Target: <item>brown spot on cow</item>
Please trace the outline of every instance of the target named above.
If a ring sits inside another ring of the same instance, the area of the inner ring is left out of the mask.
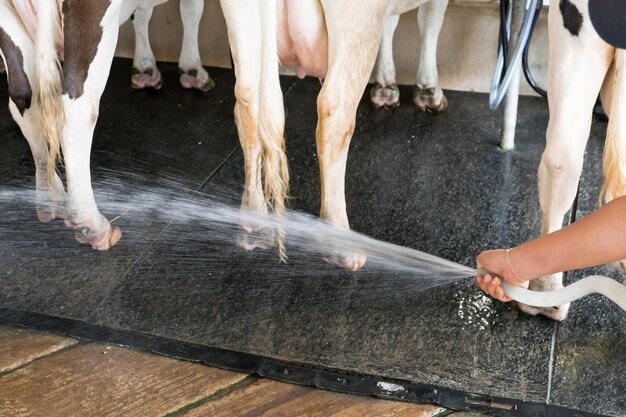
[[[89,2],[82,0],[64,0],[62,9],[64,24],[65,46],[65,61],[63,67],[64,72],[63,85],[63,94],[68,94],[70,98],[76,99],[82,96],[84,92],[84,84],[86,80],[89,67],[95,57],[103,33],[101,23],[102,19],[111,3],[111,0],[94,0]]]
[[[32,96],[32,90],[27,76],[23,67],[24,64],[22,52],[15,44],[7,33],[0,28],[0,48],[3,52],[5,58],[9,81],[8,89],[10,98],[16,105],[22,116],[26,110],[30,108]]]

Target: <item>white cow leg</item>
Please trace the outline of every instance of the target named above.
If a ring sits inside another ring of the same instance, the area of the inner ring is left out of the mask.
[[[26,110],[22,116],[15,103],[10,100],[9,108],[14,119],[18,124],[24,136],[27,140],[34,160],[36,180],[36,194],[37,216],[40,221],[46,223],[51,221],[56,218],[65,218],[65,201],[66,197],[63,183],[56,172],[54,176],[54,186],[50,188],[47,181],[48,147],[39,127],[36,112],[36,107],[34,106]]]
[[[542,235],[554,232],[562,227],[564,217],[574,201],[583,164],[584,151],[590,130],[593,106],[612,59],[612,48],[601,41],[589,24],[588,16],[585,16],[585,23],[579,37],[575,37],[564,28],[561,14],[558,8],[550,8],[549,34],[550,48],[548,82],[548,95],[550,118],[546,136],[546,147],[540,163],[538,176],[540,205],[542,212]],[[537,308],[521,304],[521,309],[531,314],[542,314],[555,320],[561,320],[566,317],[570,304],[549,308]],[[530,290],[545,291],[562,288],[562,273],[539,278],[530,282]],[[584,62],[592,62],[594,65],[580,65]]]
[[[36,104],[32,98],[34,75],[35,71],[33,62],[34,52],[34,46],[32,41],[21,24],[17,21],[12,12],[5,10],[6,5],[0,5],[0,60],[8,70],[9,92],[9,109],[14,119],[19,126],[30,147],[35,167],[37,216],[41,222],[49,222],[56,217],[64,217],[65,194],[63,184],[55,172],[52,189],[48,186],[47,177],[48,147],[39,127]]]
[[[396,83],[396,73],[393,56],[393,37],[399,21],[399,15],[390,15],[385,17],[382,34],[382,39],[378,53],[375,66],[375,82],[370,92],[370,98],[373,105],[376,108],[384,107],[391,108],[397,107],[400,103],[399,89]]]
[[[90,154],[94,130],[98,117],[99,101],[108,78],[118,35],[119,25],[119,8],[121,1],[112,3],[104,8],[86,11],[81,8],[83,4],[76,2],[69,5],[65,20],[65,31],[79,33],[88,29],[84,27],[91,20],[99,21],[102,28],[101,39],[87,43],[77,39],[70,39],[66,36],[63,89],[63,102],[66,120],[61,142],[64,157],[68,195],[66,224],[76,230],[76,238],[80,243],[89,244],[95,249],[107,250],[121,238],[121,230],[117,227],[111,227],[108,221],[98,210],[91,185],[90,164]],[[85,18],[84,13],[95,13],[93,17]],[[82,78],[86,68],[86,78]]]
[[[419,7],[417,17],[421,40],[420,55],[413,99],[415,106],[423,111],[427,111],[437,113],[444,111],[447,107],[447,100],[439,84],[437,68],[437,46],[439,34],[441,29],[448,0],[430,0]]]
[[[354,131],[357,107],[370,75],[379,45],[384,16],[384,2],[355,3],[351,2],[337,2],[333,0],[323,0],[322,5],[325,13],[329,44],[329,69],[317,101],[318,121],[316,133],[317,147],[321,178],[321,201],[320,218],[340,228],[349,228],[345,197],[345,173],[349,145]],[[330,260],[354,271],[361,268],[367,259],[361,252],[348,254],[339,252],[338,258]],[[345,53],[348,51],[359,51],[358,54]]]
[[[258,4],[254,1],[247,2],[227,0],[221,1],[229,33],[229,39],[236,77],[235,92],[236,101],[234,110],[235,120],[244,157],[245,182],[241,205],[242,212],[258,216],[267,216],[268,208],[264,195],[262,176],[262,150],[259,134],[259,98],[261,74],[261,40],[258,35],[261,31]],[[265,229],[249,218],[241,221],[241,232],[238,238],[239,245],[248,251],[258,247],[264,249],[274,246],[273,232]]]
[[[162,76],[157,67],[154,55],[151,48],[149,38],[149,24],[153,11],[153,7],[147,7],[145,8],[139,8],[134,11],[132,21],[135,34],[135,50],[131,80],[131,87],[135,89],[153,88],[157,90],[161,88],[163,83]]]
[[[204,0],[180,0],[180,10],[183,23],[184,32],[181,53],[179,60],[180,80],[181,85],[185,88],[191,88],[202,91],[208,91],[216,85],[202,65],[200,57],[198,42],[199,26],[202,15],[204,4]]]
[[[254,216],[267,216],[268,208],[264,195],[262,176],[262,150],[258,132],[258,108],[254,108],[259,104],[253,104],[255,99],[247,94],[254,91],[243,86],[248,83],[244,77],[238,77],[235,92],[237,98],[234,114],[241,146],[243,151],[245,179],[244,190],[242,195],[241,210],[245,213],[250,213]],[[275,237],[273,231],[255,223],[253,219],[249,218],[241,222],[241,232],[238,238],[239,245],[248,251],[256,248],[269,249],[275,245]]]

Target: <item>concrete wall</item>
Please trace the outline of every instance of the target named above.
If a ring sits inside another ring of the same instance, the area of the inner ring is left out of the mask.
[[[440,36],[438,53],[440,81],[444,89],[486,92],[490,86],[496,58],[499,21],[498,1],[491,0],[451,0]],[[205,65],[224,67],[231,67],[225,22],[217,0],[206,0],[200,35],[201,56]],[[182,34],[178,1],[171,1],[156,8],[151,23],[151,38],[156,60],[177,62]],[[394,52],[398,74],[398,82],[402,84],[413,84],[415,80],[419,42],[415,11],[402,16],[394,40]],[[545,87],[546,83],[547,51],[547,8],[537,26],[531,46],[530,58],[532,71],[538,83]],[[117,56],[132,57],[134,46],[134,37],[131,22],[126,22],[121,29]],[[530,88],[523,80],[521,90],[522,94],[533,94]]]

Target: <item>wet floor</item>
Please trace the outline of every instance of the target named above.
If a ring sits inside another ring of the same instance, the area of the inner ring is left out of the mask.
[[[106,340],[212,364],[336,390],[442,404],[450,408],[489,411],[501,415],[592,415],[625,416],[626,368],[626,315],[597,295],[575,302],[565,323],[524,315],[511,306],[491,301],[472,285],[471,278],[422,292],[417,279],[405,273],[381,273],[369,267],[353,274],[320,263],[312,274],[310,258],[296,256],[276,274],[276,255],[271,252],[244,252],[211,238],[209,230],[202,238],[187,239],[187,226],[160,220],[136,222],[126,216],[117,220],[125,235],[118,245],[105,254],[77,245],[61,224],[38,225],[34,208],[9,203],[0,222],[0,322],[23,324],[96,340]],[[506,154],[497,148],[500,118],[489,111],[485,94],[448,92],[449,109],[439,117],[415,111],[410,105],[411,89],[403,89],[405,103],[395,111],[375,110],[362,102],[349,155],[346,183],[348,214],[353,228],[373,237],[418,249],[470,266],[481,249],[509,247],[538,235],[540,219],[536,185],[536,173],[547,123],[547,104],[540,98],[521,98],[516,150]],[[116,183],[130,201],[143,190],[169,183],[172,195],[193,195],[208,199],[216,193],[235,204],[243,183],[242,160],[232,116],[234,77],[229,70],[212,70],[218,87],[206,96],[178,88],[175,66],[163,66],[166,84],[161,92],[139,92],[129,89],[130,61],[116,60],[100,109],[92,160],[97,201],[100,184]],[[317,80],[284,78],[287,143],[291,173],[291,208],[315,214],[319,209],[319,183],[315,143]],[[0,113],[0,185],[34,187],[33,166],[26,142],[6,111]],[[605,124],[594,124],[573,219],[594,209],[601,178],[600,162]],[[0,97],[7,97],[6,80],[1,80]],[[601,271],[618,278],[619,272],[607,267]],[[566,277],[569,282],[584,275],[577,272]],[[113,209],[104,213],[110,219],[120,214]]]

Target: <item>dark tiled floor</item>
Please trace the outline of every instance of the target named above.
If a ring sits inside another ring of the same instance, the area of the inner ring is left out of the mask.
[[[78,247],[60,225],[35,225],[33,210],[10,206],[1,224],[0,307],[74,319],[116,330],[129,330],[183,342],[253,354],[295,364],[352,374],[411,382],[433,391],[480,394],[615,416],[624,415],[624,316],[614,307],[596,297],[575,303],[569,320],[562,324],[522,315],[513,308],[487,299],[467,280],[421,292],[419,280],[407,274],[383,272],[370,266],[356,273],[344,272],[305,255],[292,257],[288,265],[277,266],[274,253],[239,251],[233,242],[215,238],[218,230],[197,231],[197,226],[119,219],[125,234],[120,244],[105,254]],[[469,265],[481,250],[495,246],[506,247],[536,236],[540,226],[535,177],[547,121],[547,106],[541,99],[521,98],[517,151],[508,153],[498,151],[499,116],[488,111],[485,95],[449,92],[450,109],[439,117],[415,111],[406,103],[395,111],[373,110],[364,102],[360,107],[349,158],[346,188],[348,211],[353,228],[377,238],[412,247]],[[243,176],[232,114],[232,73],[213,70],[218,88],[204,96],[177,88],[174,66],[165,67],[166,87],[159,93],[134,92],[128,88],[129,62],[118,60],[102,103],[92,159],[97,181],[121,187],[129,200],[154,185],[167,186],[173,195],[189,195],[200,188],[199,200],[217,194],[237,204],[237,195],[223,190],[240,190]],[[319,184],[314,136],[316,120],[315,97],[320,85],[316,80],[295,81],[289,77],[284,83],[293,208],[315,214],[319,208]],[[0,157],[1,182],[33,185],[28,149],[6,112],[1,114],[0,131],[7,150]],[[589,166],[581,183],[580,213],[593,208],[599,170]],[[597,125],[589,154],[590,165],[598,164],[603,126]],[[107,204],[106,216],[116,216],[115,207]],[[4,82],[0,94],[7,95]]]

